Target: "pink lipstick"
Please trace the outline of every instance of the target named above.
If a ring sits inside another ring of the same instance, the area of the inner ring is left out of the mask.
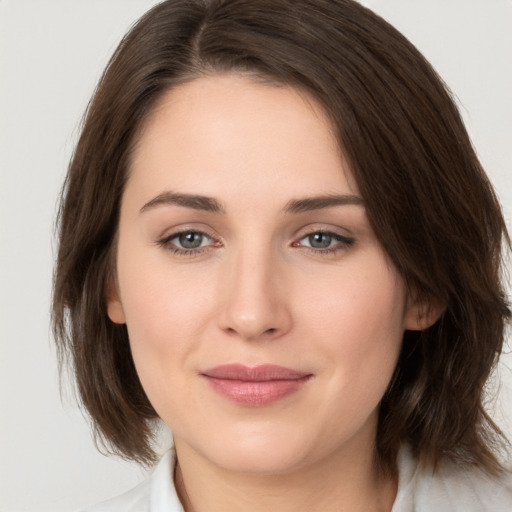
[[[311,378],[312,374],[306,373],[275,365],[262,365],[254,367],[249,367],[239,364],[226,364],[209,369],[201,373],[215,392],[240,405],[251,407],[255,407],[267,405],[277,401],[297,391]]]

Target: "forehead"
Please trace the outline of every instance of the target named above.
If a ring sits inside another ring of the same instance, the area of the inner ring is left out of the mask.
[[[247,76],[232,73],[202,77],[169,90],[161,97],[144,123],[134,149],[130,170],[129,183],[136,180],[139,191],[158,188],[213,195],[217,193],[242,192],[241,186],[246,185],[253,194],[266,193],[277,187],[291,195],[303,196],[305,192],[326,194],[338,191],[356,193],[356,187],[337,141],[330,121],[317,101],[306,92],[289,86],[258,82]]]

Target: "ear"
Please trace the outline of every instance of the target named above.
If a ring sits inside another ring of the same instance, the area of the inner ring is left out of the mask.
[[[126,320],[119,294],[119,291],[117,283],[114,277],[110,277],[106,289],[106,299],[107,313],[109,317],[112,322],[118,324],[122,324],[126,323]]]
[[[436,301],[417,297],[416,294],[409,294],[405,318],[405,329],[419,331],[426,329],[433,325],[440,317],[445,310],[445,306]]]

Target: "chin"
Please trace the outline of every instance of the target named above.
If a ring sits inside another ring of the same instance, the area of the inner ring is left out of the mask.
[[[266,476],[284,474],[291,472],[301,467],[303,461],[309,457],[305,454],[295,448],[273,447],[270,449],[254,446],[250,448],[244,447],[231,450],[227,450],[222,453],[210,455],[212,462],[226,471],[241,474]]]
[[[311,462],[319,456],[319,452],[314,450],[305,432],[300,428],[295,432],[268,423],[262,427],[255,426],[251,428],[233,429],[229,432],[224,431],[221,439],[212,440],[206,445],[192,447],[198,452],[216,466],[230,472],[263,476],[270,475],[285,474]]]

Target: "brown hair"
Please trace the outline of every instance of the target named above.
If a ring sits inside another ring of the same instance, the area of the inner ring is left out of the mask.
[[[420,332],[406,331],[396,371],[381,404],[376,444],[379,464],[393,470],[399,444],[408,442],[419,459],[433,466],[444,457],[494,473],[501,469],[496,450],[503,437],[484,409],[485,385],[502,349],[506,321],[510,316],[500,281],[501,248],[510,242],[496,196],[476,156],[458,112],[444,84],[414,46],[384,20],[352,0],[168,0],[151,9],[123,39],[105,71],[87,111],[81,136],[70,164],[59,213],[59,247],[53,295],[53,327],[61,358],[70,355],[80,397],[93,421],[96,434],[115,452],[146,464],[154,459],[151,441],[156,415],[139,381],[130,352],[126,327],[113,324],[106,315],[105,288],[113,269],[120,202],[138,129],[160,96],[175,85],[211,73],[235,70],[307,90],[322,104],[333,123],[339,143],[350,164],[375,233],[412,292],[427,304],[442,304],[446,310],[432,327]]]

